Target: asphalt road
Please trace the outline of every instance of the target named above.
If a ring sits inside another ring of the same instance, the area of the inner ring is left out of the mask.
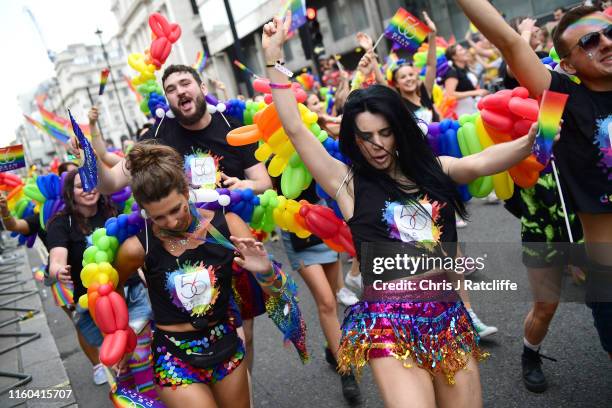
[[[600,347],[589,310],[583,304],[566,302],[560,305],[542,348],[542,354],[556,358],[557,362],[544,361],[544,367],[549,383],[549,390],[543,394],[533,394],[524,389],[521,379],[520,355],[522,351],[523,321],[530,306],[526,273],[520,262],[518,221],[499,205],[486,205],[480,201],[468,204],[472,219],[467,228],[460,230],[460,240],[466,242],[466,255],[477,256],[487,253],[486,269],[469,276],[475,281],[489,281],[493,279],[507,279],[516,283],[520,289],[515,292],[477,292],[471,294],[474,309],[485,323],[497,326],[500,332],[481,343],[492,356],[480,365],[485,407],[612,407],[612,363]],[[324,360],[323,349],[324,339],[318,323],[316,308],[307,289],[298,275],[294,274],[300,288],[301,309],[308,327],[307,343],[311,354],[311,362],[303,366],[294,350],[283,347],[281,335],[268,318],[262,316],[256,320],[255,336],[254,397],[256,407],[347,407],[342,397],[339,378]],[[63,312],[55,307],[49,295],[44,301],[50,328],[55,338],[79,405],[86,407],[110,407],[107,386],[94,386],[91,366],[78,346],[72,324]],[[381,407],[382,403],[368,368],[361,380],[362,407]],[[288,265],[280,243],[272,243],[269,247],[277,259]],[[579,295],[582,289],[569,283],[568,288]],[[344,263],[346,273],[350,264]]]

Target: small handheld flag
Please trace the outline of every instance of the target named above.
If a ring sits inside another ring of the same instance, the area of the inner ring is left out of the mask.
[[[430,28],[406,10],[400,7],[393,17],[385,30],[384,35],[402,48],[408,49],[410,52],[414,52],[419,48],[420,44],[424,41],[431,30]]]
[[[99,96],[103,95],[110,71],[107,67],[101,71],[99,90],[98,96],[99,94]]]
[[[553,145],[555,136],[559,131],[561,118],[563,114],[564,108],[568,98],[568,94],[559,93],[545,90],[542,96],[539,113],[538,122],[538,133],[533,147],[533,151],[539,163],[546,165],[551,158]]]

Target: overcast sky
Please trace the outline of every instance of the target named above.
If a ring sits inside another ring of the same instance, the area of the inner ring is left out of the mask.
[[[0,147],[6,145],[15,138],[15,129],[24,121],[16,96],[33,90],[42,81],[54,75],[53,66],[48,60],[46,51],[38,33],[28,14],[24,12],[24,6],[29,7],[36,19],[49,48],[57,53],[63,50],[70,44],[82,42],[88,44],[98,44],[98,38],[94,33],[98,26],[103,32],[103,37],[106,41],[117,32],[117,23],[110,9],[111,0],[0,0],[0,31],[2,44],[0,48],[0,74],[1,84],[0,111],[2,115],[2,131],[0,135]]]

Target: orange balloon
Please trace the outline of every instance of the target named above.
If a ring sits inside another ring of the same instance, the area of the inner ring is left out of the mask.
[[[227,135],[226,139],[229,145],[236,146],[241,146],[257,142],[261,139],[262,134],[261,134],[257,125],[248,125],[235,129],[231,130]]]

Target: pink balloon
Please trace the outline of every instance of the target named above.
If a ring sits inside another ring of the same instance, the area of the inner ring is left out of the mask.
[[[512,95],[513,97],[517,97],[525,99],[529,97],[529,92],[526,88],[522,87],[517,87],[512,90]]]
[[[514,125],[512,134],[513,138],[517,138],[526,135],[534,122],[526,119],[522,119],[515,122]]]
[[[271,90],[269,84],[269,80],[260,78],[254,80],[253,85],[255,91],[266,94],[271,92]]]
[[[486,96],[482,101],[482,107],[487,110],[492,110],[498,112],[505,113],[509,112],[508,108],[508,104],[511,98],[511,92],[504,92],[500,91],[494,94]]]

